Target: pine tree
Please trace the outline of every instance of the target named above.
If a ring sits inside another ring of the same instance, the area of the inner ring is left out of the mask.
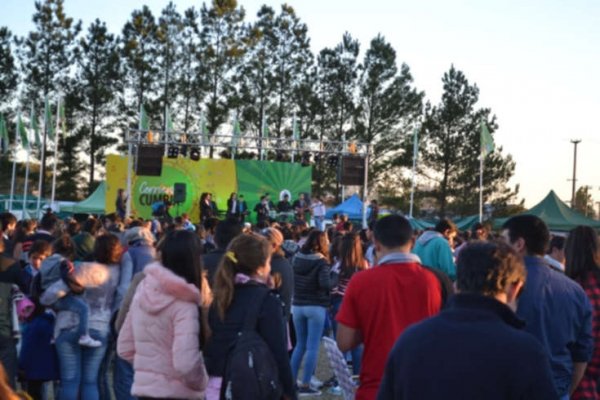
[[[402,143],[412,132],[412,127],[421,113],[424,93],[416,90],[412,84],[413,79],[408,66],[404,63],[398,71],[396,64],[396,53],[392,46],[380,35],[371,41],[370,46],[361,65],[362,73],[360,79],[360,99],[356,114],[356,133],[359,140],[370,144],[371,150],[369,173],[369,181],[371,185],[382,184],[388,186],[393,183],[389,179],[396,177],[398,184],[401,180],[400,175],[402,165],[398,165],[399,158],[402,153]],[[386,180],[379,179],[386,171]],[[392,173],[392,169],[400,170]]]
[[[444,91],[441,102],[437,107],[428,106],[425,113],[423,139],[426,144],[421,149],[421,163],[425,169],[425,173],[437,183],[432,194],[437,198],[441,214],[445,216],[451,205],[452,211],[463,214],[477,212],[479,200],[479,159],[481,151],[480,138],[480,127],[483,120],[492,135],[497,128],[495,117],[491,116],[491,109],[476,109],[480,91],[476,85],[471,85],[463,73],[452,66],[442,79]],[[506,184],[514,172],[515,164],[510,155],[502,156],[502,147],[485,157],[484,170],[484,202],[490,201],[500,208],[506,205],[514,196],[515,192],[507,188]]]
[[[183,19],[183,29],[181,33],[181,72],[176,80],[177,100],[178,108],[183,110],[183,128],[186,133],[196,124],[199,119],[199,107],[200,103],[203,98],[203,89],[204,85],[202,77],[196,74],[200,61],[198,58],[198,40],[199,28],[198,24],[199,16],[198,12],[192,7],[185,11]]]
[[[239,7],[236,0],[213,0],[211,8],[203,4],[201,12],[202,29],[200,33],[200,47],[199,58],[201,62],[197,77],[204,80],[207,95],[206,108],[207,127],[210,134],[214,134],[222,123],[226,122],[229,114],[229,100],[234,91],[234,73],[244,54],[245,46],[243,39],[245,32],[243,22],[245,14],[244,9]],[[213,147],[210,151],[210,157],[213,158]]]
[[[114,126],[115,120],[113,116],[116,105],[117,95],[121,90],[122,83],[121,79],[119,50],[116,38],[107,31],[106,24],[97,19],[90,26],[86,37],[82,38],[79,45],[80,56],[74,96],[79,97],[76,112],[78,124],[77,128],[83,135],[87,144],[84,148],[89,157],[89,179],[88,190],[92,192],[96,175],[96,163],[103,163],[106,148],[117,143],[117,139],[107,134]]]
[[[68,92],[70,82],[69,75],[75,54],[75,39],[81,28],[81,22],[76,23],[65,14],[63,0],[44,0],[35,2],[36,11],[33,16],[35,30],[29,33],[26,38],[21,38],[17,41],[20,48],[20,57],[24,87],[23,105],[29,107],[32,103],[37,110],[43,109],[43,102],[46,97],[54,99],[61,93]],[[42,176],[46,176],[47,155],[51,154],[47,150],[41,160]],[[46,150],[48,141],[46,131],[44,131],[43,145]],[[46,195],[46,183],[45,178],[42,187],[41,196]]]
[[[0,98],[3,103],[5,99],[9,99],[16,88],[18,83],[18,76],[14,58],[11,46],[12,33],[5,27],[0,27]]]

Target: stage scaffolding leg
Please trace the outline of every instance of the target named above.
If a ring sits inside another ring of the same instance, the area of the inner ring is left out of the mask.
[[[132,175],[131,177],[132,171],[132,145],[130,142],[128,145],[128,155],[127,178],[127,190],[126,188],[127,193],[126,204],[126,217],[129,217],[131,214],[131,204],[132,192],[131,194],[132,186]]]
[[[362,219],[363,229],[366,229],[368,227],[367,222],[367,206],[366,201],[367,203],[368,189],[368,177],[369,155],[369,146],[367,146],[367,153],[365,156],[364,181],[363,190]]]

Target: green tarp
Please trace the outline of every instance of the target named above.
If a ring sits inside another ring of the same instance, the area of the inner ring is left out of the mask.
[[[538,204],[529,210],[520,215],[533,215],[537,216],[545,222],[551,231],[568,231],[579,225],[585,225],[590,226],[596,229],[600,229],[600,221],[589,218],[576,211],[572,210],[568,205],[558,198],[554,191],[550,191],[548,195]],[[494,222],[494,228],[500,228],[507,218],[502,219],[496,219]]]
[[[106,186],[105,182],[101,182],[94,192],[86,199],[80,202],[70,206],[61,207],[61,212],[79,213],[92,214],[105,214],[105,206]]]

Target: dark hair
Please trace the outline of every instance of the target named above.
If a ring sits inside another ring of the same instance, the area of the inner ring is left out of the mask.
[[[203,222],[204,228],[208,231],[210,231],[216,228],[220,223],[221,222],[217,219],[219,218],[211,217],[206,219],[205,218],[204,224]]]
[[[3,212],[1,213],[0,214],[0,228],[3,232],[7,229],[8,225],[15,224],[17,223],[17,219],[16,216],[9,212]]]
[[[30,258],[34,255],[49,255],[52,251],[52,249],[51,244],[44,240],[36,240],[31,246],[28,253]]]
[[[386,248],[392,248],[404,246],[409,243],[412,238],[413,233],[412,228],[409,222],[405,217],[397,215],[389,215],[378,220],[374,227],[374,239]]]
[[[349,278],[357,271],[365,269],[366,265],[363,255],[362,243],[359,236],[355,233],[348,233],[342,237],[339,248],[340,260],[340,278]]]
[[[230,218],[224,221],[220,222],[215,229],[214,240],[217,247],[221,249],[225,249],[233,239],[242,233],[242,228],[239,222],[236,219]]]
[[[452,232],[457,232],[458,230],[456,224],[449,219],[445,218],[443,218],[436,224],[434,230],[440,233],[444,233],[445,231],[449,230]]]
[[[595,230],[588,226],[578,226],[570,231],[565,246],[565,260],[566,274],[571,278],[578,281],[585,281],[590,273],[596,274],[600,279],[600,260],[598,236]]]
[[[232,192],[230,195],[229,199],[232,200],[234,195],[238,195],[237,194],[236,192]]]
[[[69,235],[63,234],[53,242],[52,249],[54,254],[59,254],[70,260],[73,260],[75,253],[75,247],[73,242]]]
[[[96,235],[102,226],[101,222],[98,219],[94,218],[88,218],[84,223],[82,229],[86,232],[90,233],[92,235]]]
[[[549,242],[550,233],[547,226],[539,217],[532,215],[519,215],[511,218],[503,224],[502,229],[507,230],[510,241],[512,243],[521,238],[525,241],[525,246],[528,254],[540,256],[544,254]]]
[[[457,287],[460,292],[480,294],[488,296],[493,296],[501,292],[509,285],[521,281],[525,282],[526,274],[525,266],[522,259],[510,245],[499,241],[472,241],[460,252],[457,264]]]
[[[79,222],[76,221],[76,220],[72,220],[68,222],[67,227],[67,233],[72,237],[78,234],[79,233],[81,228]]]
[[[58,219],[56,215],[52,214],[44,214],[40,221],[39,225],[41,229],[51,232],[55,229],[58,222]]]
[[[185,230],[176,230],[167,234],[160,246],[161,260],[163,266],[184,279],[189,283],[195,285],[200,291],[202,272],[203,268],[201,258],[201,252],[202,246],[199,238],[195,233]]]
[[[244,274],[249,276],[254,275],[259,268],[265,266],[271,255],[271,245],[267,239],[257,234],[251,233],[237,236],[230,244],[226,250],[232,254],[223,256],[216,272],[213,286],[214,304],[221,319],[224,319],[227,310],[233,300],[235,288],[235,275],[239,273]]]
[[[345,231],[349,232],[353,230],[353,226],[352,222],[348,221],[345,221],[342,226],[344,231]]]
[[[119,263],[123,252],[123,249],[118,237],[112,234],[104,234],[96,238],[93,253],[93,257],[95,261],[107,265]]]
[[[319,253],[329,260],[329,254],[327,234],[322,231],[318,230],[314,230],[309,233],[308,237],[305,242],[300,251],[304,254]]]
[[[553,249],[555,248],[559,250],[563,250],[565,247],[566,238],[562,236],[554,235],[551,238],[550,243],[548,249],[549,252]]]

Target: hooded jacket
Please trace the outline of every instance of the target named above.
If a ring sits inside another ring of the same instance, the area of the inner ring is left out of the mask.
[[[437,269],[448,275],[452,280],[456,280],[456,269],[453,254],[447,239],[440,233],[436,231],[425,231],[417,240],[412,252],[420,257],[422,265]]]
[[[293,260],[294,280],[293,306],[319,306],[328,307],[330,304],[330,291],[337,283],[337,274],[331,275],[330,268],[326,260],[321,254],[315,253],[306,254],[302,253],[297,253]]]
[[[134,380],[131,393],[136,396],[182,399],[203,399],[208,378],[198,340],[200,332],[199,316],[200,292],[197,288],[158,263],[153,263],[144,268],[145,277],[139,285],[118,338],[117,349],[119,356],[133,364],[134,370]]]

